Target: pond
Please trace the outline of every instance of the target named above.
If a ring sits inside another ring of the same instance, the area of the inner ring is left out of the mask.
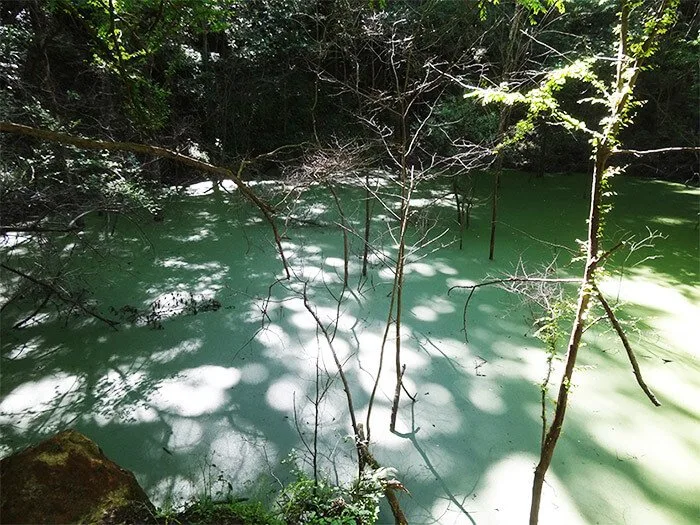
[[[289,453],[308,471],[316,418],[318,422],[318,461],[324,476],[344,483],[357,469],[345,395],[330,351],[304,299],[333,338],[333,348],[344,365],[359,420],[364,421],[389,311],[397,233],[391,187],[378,187],[385,203],[374,202],[369,274],[361,279],[364,191],[352,186],[337,188],[349,231],[349,287],[343,290],[343,240],[335,201],[323,185],[279,196],[276,184],[258,183],[254,189],[281,203],[291,217],[283,229],[283,245],[293,276],[286,281],[268,226],[236,193],[208,193],[202,184],[168,204],[163,221],[137,224],[123,218],[93,217],[78,240],[66,237],[63,253],[72,252],[64,272],[96,302],[102,315],[122,321],[117,330],[84,315],[58,316],[51,310],[16,329],[11,327],[33,310],[31,304],[14,303],[2,313],[1,454],[7,455],[64,428],[76,428],[97,442],[109,457],[133,472],[156,505],[175,504],[196,493],[227,491],[229,482],[237,494],[269,500],[290,473]],[[532,304],[495,286],[476,291],[464,318],[465,290],[449,288],[518,273],[556,269],[556,276],[578,277],[583,264],[571,252],[586,235],[588,177],[582,175],[533,177],[511,172],[503,179],[495,261],[488,261],[489,177],[476,178],[476,200],[460,251],[454,204],[447,185],[433,181],[416,191],[403,299],[402,361],[407,367],[395,434],[388,430],[395,379],[391,336],[370,423],[372,452],[382,465],[392,467],[411,494],[400,498],[411,523],[525,523],[541,436],[540,386],[547,370],[547,351],[534,334],[533,322],[540,314]],[[700,404],[698,250],[698,191],[678,184],[618,177],[613,182],[615,208],[606,216],[607,247],[624,238],[641,244],[633,253],[620,249],[608,266],[603,291],[617,305],[646,380],[663,405],[655,409],[637,386],[623,347],[605,321],[587,330],[574,379],[566,423],[545,486],[540,523],[627,523],[692,524],[700,520]],[[12,262],[30,271],[31,245],[14,249]],[[558,387],[560,361],[555,359],[552,392]],[[643,247],[648,232],[659,232],[653,247]],[[575,298],[576,284],[562,290]],[[381,523],[394,521],[384,508]],[[557,350],[564,352],[566,333]]]

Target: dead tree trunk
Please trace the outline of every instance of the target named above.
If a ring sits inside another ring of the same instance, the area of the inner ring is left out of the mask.
[[[537,525],[542,491],[545,475],[551,463],[554,451],[561,432],[567,407],[570,387],[577,356],[584,328],[586,316],[595,287],[595,275],[599,261],[598,257],[600,226],[602,187],[602,181],[608,158],[610,154],[610,148],[603,143],[597,150],[591,190],[591,203],[589,213],[589,221],[587,255],[585,268],[579,291],[579,297],[575,320],[571,332],[567,350],[566,364],[559,390],[554,418],[542,444],[540,460],[536,468],[532,490],[532,498],[530,516],[530,525]]]
[[[514,12],[508,37],[508,43],[503,60],[502,82],[507,82],[509,78],[517,68],[527,50],[527,42],[523,42],[519,34],[525,18],[526,10],[521,4],[517,3]],[[492,209],[490,231],[489,254],[489,260],[494,260],[498,204],[498,199],[500,188],[500,181],[503,169],[503,152],[502,148],[498,150],[492,189]],[[499,145],[503,145],[510,118],[510,107],[505,106],[500,110],[497,138]]]

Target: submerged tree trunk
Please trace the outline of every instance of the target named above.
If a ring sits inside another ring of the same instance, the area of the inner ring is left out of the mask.
[[[599,261],[598,255],[599,243],[602,188],[602,182],[608,159],[610,155],[610,149],[607,145],[603,144],[598,147],[593,175],[589,216],[588,242],[586,264],[579,291],[579,297],[575,320],[571,332],[567,350],[566,364],[559,390],[554,418],[542,444],[540,461],[536,467],[532,490],[532,498],[530,514],[530,525],[537,525],[542,491],[545,475],[550,465],[557,442],[561,433],[567,406],[570,387],[577,356],[585,324],[586,316],[595,288],[595,275]]]
[[[521,4],[517,2],[508,37],[508,44],[503,59],[502,82],[508,82],[511,75],[518,67],[527,48],[528,42],[523,43],[522,39],[519,34],[525,18],[526,10]],[[495,251],[495,241],[500,183],[503,167],[503,149],[498,149],[492,192],[492,209],[490,231],[489,254],[489,260],[493,260]],[[499,145],[503,144],[510,117],[510,107],[504,106],[500,111],[497,138]]]
[[[368,260],[370,244],[371,222],[372,209],[370,200],[372,196],[369,185],[369,172],[367,172],[365,176],[365,202],[364,237],[364,242],[362,264],[362,277],[367,277]]]
[[[672,22],[677,4],[674,0],[662,0],[650,18],[645,21],[642,36],[635,49],[629,54],[629,17],[633,8],[630,2],[623,1],[620,9],[615,79],[607,96],[608,113],[602,131],[593,140],[594,165],[589,210],[586,263],[580,287],[576,316],[570,333],[565,368],[560,385],[553,420],[544,438],[541,448],[540,460],[535,470],[529,524],[537,525],[545,475],[551,463],[554,451],[561,432],[567,407],[571,381],[591,299],[598,296],[595,278],[599,266],[612,251],[599,255],[601,228],[603,181],[606,174],[608,161],[613,152],[621,128],[630,109],[634,89],[645,58],[651,55],[659,37],[666,31]],[[635,366],[635,360],[631,357],[632,364],[639,382],[646,393],[650,394],[639,374],[639,370]],[[659,402],[651,395],[652,402]],[[613,319],[606,307],[606,313]]]

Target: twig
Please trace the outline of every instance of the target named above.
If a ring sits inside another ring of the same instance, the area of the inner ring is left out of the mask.
[[[19,321],[12,326],[13,329],[17,329],[21,327],[35,317],[48,302],[54,293],[53,290],[49,290],[45,298],[35,310],[28,316],[23,319],[24,320]]]
[[[559,244],[543,240],[536,237],[523,230],[517,228],[501,221],[498,221],[498,223],[509,228],[534,240],[542,244],[556,248],[562,249],[572,254],[577,254],[578,251],[564,245]]]
[[[525,277],[511,277],[509,278],[496,279],[472,285],[457,285],[449,288],[448,295],[455,289],[465,289],[474,290],[481,287],[497,284],[504,284],[514,282],[538,282],[561,283],[569,283],[580,282],[580,279],[576,278],[547,278]]]
[[[643,391],[650,400],[656,407],[661,406],[661,404],[646,384],[643,378],[635,355],[628,340],[624,331],[607,301],[596,285],[594,289],[601,304],[606,312],[607,316],[621,340],[631,364],[636,380]]]
[[[572,278],[546,278],[524,277],[512,277],[508,278],[496,279],[472,285],[460,285],[454,286],[448,289],[448,295],[455,289],[466,289],[470,290],[469,294],[465,303],[463,310],[463,329],[465,336],[465,342],[468,343],[467,322],[467,309],[476,289],[486,286],[510,283],[523,282],[567,283],[568,282],[580,282],[580,279]]]
[[[281,237],[273,217],[274,209],[254,193],[243,181],[241,177],[242,171],[247,162],[241,161],[237,174],[228,168],[217,166],[171,150],[161,147],[137,143],[99,140],[72,135],[67,133],[51,131],[8,122],[0,122],[0,132],[7,132],[29,136],[44,140],[72,145],[80,148],[113,151],[121,151],[151,155],[176,161],[199,170],[227,177],[233,180],[240,192],[258,207],[273,231],[279,254],[283,264],[287,278],[290,278],[289,268],[281,244]]]
[[[647,155],[664,153],[683,152],[700,152],[700,147],[669,147],[667,148],[663,148],[648,150],[617,149],[612,151],[610,155],[626,155],[624,154],[632,155],[636,157]]]
[[[109,325],[112,329],[116,330],[117,325],[121,323],[117,321],[106,318],[92,310],[86,307],[79,301],[75,300],[65,293],[56,287],[46,282],[34,277],[14,268],[8,266],[3,263],[0,263],[0,267],[17,275],[35,284],[56,295],[65,302],[79,309],[85,313]]]
[[[331,351],[337,370],[342,382],[345,393],[355,441],[358,454],[359,469],[361,473],[364,466],[360,440],[359,438],[358,425],[355,412],[352,395],[347,377],[344,371],[343,366],[339,359],[330,335],[320,319],[309,303],[308,298],[307,289],[308,283],[305,282],[303,292],[303,302],[306,309],[313,317],[319,330],[323,333],[325,339]]]
[[[614,252],[625,244],[625,241],[620,241],[614,246],[608,250],[598,257],[598,261],[601,262],[605,260],[611,256]]]

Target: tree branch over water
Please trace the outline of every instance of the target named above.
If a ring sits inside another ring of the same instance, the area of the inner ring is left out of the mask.
[[[454,286],[448,289],[448,296],[454,289],[462,289],[469,290],[469,294],[465,303],[463,310],[463,330],[465,334],[465,342],[469,343],[467,332],[467,310],[474,293],[479,288],[494,285],[502,285],[512,283],[527,283],[531,282],[544,283],[577,283],[582,280],[575,278],[549,278],[527,277],[509,277],[507,278],[495,279],[471,285],[460,285]]]
[[[169,159],[205,172],[216,174],[233,180],[240,192],[249,200],[258,207],[273,230],[278,252],[284,267],[287,278],[290,277],[288,266],[281,244],[281,237],[273,217],[275,210],[250,189],[241,178],[241,172],[246,163],[242,161],[238,173],[228,168],[211,164],[166,148],[138,143],[100,140],[87,138],[66,133],[36,128],[10,122],[0,122],[0,132],[19,134],[53,142],[72,145],[84,149],[116,151],[144,154]]]
[[[593,285],[598,299],[605,311],[607,316],[621,340],[629,358],[635,377],[640,387],[655,406],[661,406],[661,404],[646,384],[641,374],[641,371],[635,355],[632,349],[628,339],[623,329],[609,304],[597,286]]]
[[[670,147],[666,148],[647,150],[618,149],[612,151],[610,155],[632,155],[636,157],[647,155],[680,152],[691,152],[700,153],[700,147]]]
[[[0,263],[0,267],[25,279],[43,288],[48,292],[55,295],[65,302],[76,307],[85,313],[107,324],[115,330],[119,322],[105,317],[82,304],[82,302],[71,297],[70,294],[47,282],[32,276],[20,270],[10,267],[3,263]],[[27,322],[31,317],[25,319],[21,322],[14,326],[18,327]],[[36,315],[40,308],[31,316]],[[47,299],[42,306],[49,300]]]

